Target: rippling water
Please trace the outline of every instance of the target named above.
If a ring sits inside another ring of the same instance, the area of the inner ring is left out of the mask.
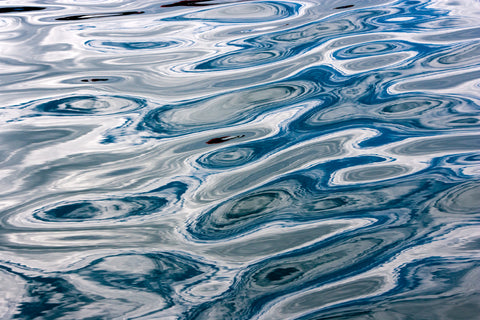
[[[480,319],[480,2],[476,0],[389,1],[385,0],[272,0],[266,1],[200,0],[105,0],[51,0],[23,1],[4,0],[0,4],[0,184],[0,319]]]

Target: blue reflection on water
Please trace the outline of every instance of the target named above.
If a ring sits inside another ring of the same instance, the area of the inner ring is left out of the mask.
[[[55,0],[24,3],[20,6],[0,5],[0,92],[1,98],[0,165],[0,319],[465,319],[475,319],[480,312],[479,296],[480,138],[479,70],[480,5],[474,0],[461,2],[364,0],[355,2],[201,0],[197,1],[85,1]]]

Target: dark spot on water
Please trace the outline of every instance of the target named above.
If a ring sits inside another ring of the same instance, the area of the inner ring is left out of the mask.
[[[270,281],[277,281],[281,280],[286,277],[287,277],[296,272],[299,271],[299,270],[293,267],[289,267],[287,268],[277,268],[267,274],[266,278]]]
[[[77,15],[58,18],[54,19],[60,21],[70,21],[83,20],[97,18],[111,17],[118,16],[123,16],[139,14],[145,13],[142,11],[128,11],[130,12],[110,13],[93,14],[85,15]]]
[[[246,135],[240,135],[238,136],[224,136],[216,138],[211,139],[205,143],[209,144],[216,144],[225,142],[233,139],[240,138],[244,137]]]
[[[345,9],[350,8],[355,6],[353,5],[347,5],[343,6],[336,7],[333,9]]]
[[[214,3],[205,3],[203,2],[208,2],[212,0],[183,0],[181,1],[175,2],[170,4],[162,5],[160,6],[163,7],[167,7],[186,6],[207,6],[214,5]]]
[[[0,13],[23,12],[30,11],[36,11],[43,10],[46,8],[44,7],[38,7],[28,6],[24,6],[22,7],[8,7],[0,8]]]
[[[107,81],[110,79],[104,78],[94,78],[90,79],[82,79],[79,81],[84,82],[96,82]]]

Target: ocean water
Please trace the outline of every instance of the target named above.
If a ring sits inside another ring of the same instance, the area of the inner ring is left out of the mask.
[[[387,0],[182,0],[56,0],[2,1],[0,7],[0,319],[346,319],[357,320],[480,319],[480,2],[476,0],[391,1]]]

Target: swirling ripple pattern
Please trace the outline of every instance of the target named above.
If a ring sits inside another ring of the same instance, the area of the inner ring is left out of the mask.
[[[314,0],[28,0],[0,2],[0,319],[260,319],[346,319],[353,320],[424,319],[480,320],[480,1]]]

